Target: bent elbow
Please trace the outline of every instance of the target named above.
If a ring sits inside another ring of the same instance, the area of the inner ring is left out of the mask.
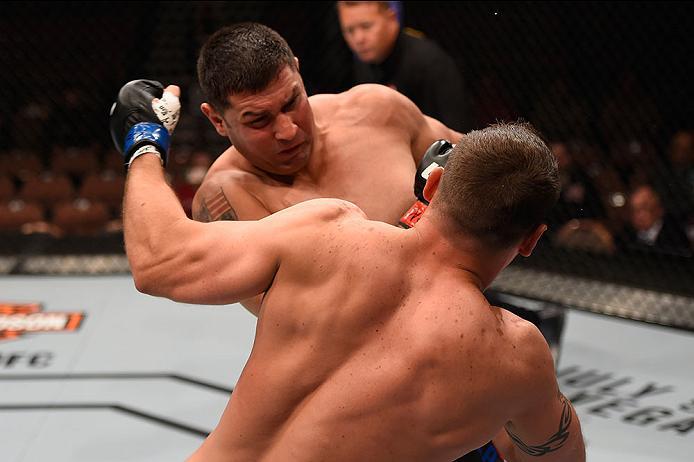
[[[157,284],[156,283],[157,273],[156,269],[158,265],[154,258],[152,253],[148,252],[144,252],[140,250],[131,249],[128,253],[128,259],[130,270],[134,283],[135,287],[139,292],[150,295],[156,295]]]
[[[133,279],[135,287],[139,292],[150,295],[155,295],[153,292],[155,286],[152,281],[153,278],[150,276],[150,272],[143,268],[131,264],[131,272]]]

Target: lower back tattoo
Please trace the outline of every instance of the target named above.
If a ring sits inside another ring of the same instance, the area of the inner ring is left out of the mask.
[[[524,442],[515,434],[506,427],[506,431],[515,444],[519,448],[524,452],[532,456],[541,456],[559,449],[565,444],[570,435],[568,430],[572,420],[572,414],[571,405],[566,397],[559,393],[559,399],[562,403],[562,412],[557,432],[548,438],[548,440],[538,445],[529,445]]]

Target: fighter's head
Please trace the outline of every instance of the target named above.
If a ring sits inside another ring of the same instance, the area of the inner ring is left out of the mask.
[[[237,150],[255,166],[270,173],[281,175],[291,175],[305,166],[310,155],[313,136],[313,116],[298,68],[298,63],[286,41],[274,30],[257,23],[243,23],[223,28],[212,35],[202,47],[198,61],[198,79],[206,101],[200,108],[221,136],[228,137]]]
[[[556,157],[530,124],[514,123],[493,125],[482,130],[473,131],[463,137],[452,151],[440,181],[440,186],[430,206],[450,225],[452,230],[464,233],[497,248],[516,246],[530,236],[541,235],[544,227],[545,216],[558,200],[560,187]]]

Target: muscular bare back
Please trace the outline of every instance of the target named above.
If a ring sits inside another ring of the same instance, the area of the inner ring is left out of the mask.
[[[340,198],[356,204],[372,219],[395,224],[415,199],[412,185],[417,163],[430,143],[438,138],[455,138],[456,134],[432,119],[424,117],[411,102],[392,90],[374,85],[361,85],[347,92],[335,95],[316,95],[309,99],[315,119],[314,148],[307,168],[289,180],[272,176],[254,166],[233,147],[224,152],[210,170],[194,202],[194,216],[203,222],[226,218],[243,219],[257,219],[309,199],[324,197]]]
[[[371,220],[355,204],[336,199],[300,200],[298,204],[256,220],[203,223],[187,220],[173,191],[167,186],[158,151],[150,147],[129,165],[124,205],[126,251],[137,290],[150,294],[195,304],[228,304],[264,294],[252,353],[216,429],[190,459],[194,461],[346,461],[361,460],[444,461],[453,459],[493,439],[502,442],[511,462],[529,462],[541,455],[544,462],[582,462],[586,459],[578,419],[569,402],[559,393],[549,348],[535,326],[488,305],[481,291],[518,255],[529,256],[546,227],[541,224],[506,245],[492,245],[482,236],[464,231],[445,211],[446,196],[435,195],[444,170],[432,169],[423,192],[432,202],[415,227],[407,230]],[[534,146],[539,138],[523,127],[491,127],[476,138],[495,132],[504,146],[520,132],[530,137],[525,143]],[[251,188],[266,180],[261,174],[240,168],[232,171]],[[284,110],[276,116],[284,135],[294,131]],[[302,143],[288,143],[283,150],[294,160]],[[549,162],[553,154],[543,145],[531,151]],[[556,178],[556,166],[541,185],[549,191]],[[281,109],[297,98],[279,95]],[[329,142],[331,128],[316,124]],[[280,200],[276,194],[269,194],[252,200]],[[476,150],[475,160],[487,151]]]
[[[330,206],[322,223],[310,220],[310,229],[299,224],[288,232],[304,236],[288,251],[262,304],[253,351],[218,426],[192,460],[219,461],[356,461],[450,461],[490,440],[508,419],[513,405],[528,387],[522,384],[538,365],[530,364],[535,356],[526,354],[542,339],[533,326],[500,309],[490,307],[477,287],[445,262],[437,262],[436,250],[422,243],[416,232],[366,220],[355,208],[342,205],[337,213]],[[312,246],[314,241],[331,242],[331,246]],[[335,221],[335,213],[345,215]]]

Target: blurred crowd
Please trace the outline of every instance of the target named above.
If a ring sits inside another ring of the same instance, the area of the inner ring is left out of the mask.
[[[645,251],[676,256],[690,256],[694,245],[694,130],[679,130],[670,138],[666,152],[659,153],[653,145],[635,140],[617,144],[607,155],[594,145],[578,141],[557,141],[550,144],[558,160],[562,187],[560,199],[549,220],[551,237],[558,246],[611,255],[619,251]]]
[[[549,220],[549,239],[554,245],[574,250],[609,255],[640,251],[691,257],[694,238],[694,122],[665,114],[662,101],[653,99],[652,87],[628,69],[616,74],[609,85],[595,90],[583,86],[582,78],[572,71],[571,55],[547,52],[552,73],[536,75],[546,80],[509,81],[493,65],[495,57],[480,50],[486,61],[481,61],[474,46],[458,50],[449,43],[442,48],[419,31],[399,29],[402,10],[373,9],[369,14],[383,16],[386,40],[396,40],[395,51],[385,58],[368,57],[367,33],[353,24],[364,24],[353,5],[337,12],[333,6],[319,30],[336,53],[320,53],[295,25],[271,24],[282,32],[293,31],[288,38],[298,55],[316,58],[300,62],[308,92],[331,89],[324,81],[338,69],[344,73],[355,66],[351,84],[367,81],[388,85],[406,94],[413,83],[405,80],[412,61],[404,61],[409,47],[427,43],[421,58],[425,70],[429,59],[436,54],[435,68],[458,67],[461,75],[451,77],[452,85],[439,85],[441,101],[464,99],[459,116],[466,130],[483,127],[497,120],[527,119],[545,134],[561,168],[562,195]],[[69,235],[95,235],[121,232],[121,205],[125,171],[120,157],[107,140],[105,98],[93,97],[104,89],[65,84],[61,94],[6,93],[13,103],[0,110],[0,233],[47,234],[58,237]],[[185,210],[190,213],[191,200],[208,167],[225,147],[225,140],[215,135],[198,109],[202,97],[191,73],[198,45],[219,25],[214,20],[223,13],[229,18],[245,9],[230,10],[222,3],[203,2],[198,8],[190,5],[196,16],[188,31],[185,72],[190,81],[182,82],[184,113],[176,132],[167,175]],[[489,62],[487,67],[472,68],[460,66],[465,54],[479,62]],[[161,68],[180,62],[161,52]],[[127,49],[112,59],[127,62]],[[343,63],[339,50],[350,52],[349,62]],[[256,6],[245,5],[249,16],[260,11]],[[335,46],[333,30],[341,31],[340,44]],[[108,78],[110,66],[102,65],[101,78]],[[168,41],[163,39],[160,50],[173,50]],[[423,90],[415,89],[410,97],[414,99]],[[153,52],[148,63],[156,67]],[[333,67],[326,65],[328,59],[335,61]],[[335,92],[345,88],[335,83]],[[181,28],[189,20],[180,18]],[[421,18],[410,14],[415,23]],[[282,18],[270,16],[276,22]]]
[[[58,238],[69,235],[88,236],[122,232],[121,208],[125,181],[125,169],[121,155],[113,148],[103,143],[101,134],[84,128],[79,119],[89,110],[83,92],[70,88],[56,103],[32,101],[19,109],[11,120],[9,148],[0,153],[0,233],[45,234]],[[184,208],[189,214],[193,196],[214,158],[207,152],[182,146],[173,152],[167,168],[167,175]],[[80,117],[73,119],[63,117],[65,104],[69,104]]]
[[[550,146],[557,158],[561,175],[562,193],[558,204],[549,218],[550,236],[554,244],[568,248],[606,254],[634,250],[644,250],[673,255],[691,255],[694,236],[694,130],[682,129],[674,132],[661,151],[652,143],[633,138],[615,138],[608,151],[579,137],[550,139]],[[1,232],[46,233],[59,237],[67,234],[90,235],[121,231],[120,211],[125,172],[121,157],[115,150],[103,146],[71,125],[70,120],[52,121],[50,107],[32,103],[19,109],[14,118],[11,131],[14,147],[0,154],[0,228]],[[213,153],[194,147],[175,145],[167,172],[171,183],[188,214],[196,190],[209,166],[220,152]],[[53,127],[53,142],[47,150],[36,138],[36,133],[46,133]],[[78,101],[78,94],[69,96]]]

